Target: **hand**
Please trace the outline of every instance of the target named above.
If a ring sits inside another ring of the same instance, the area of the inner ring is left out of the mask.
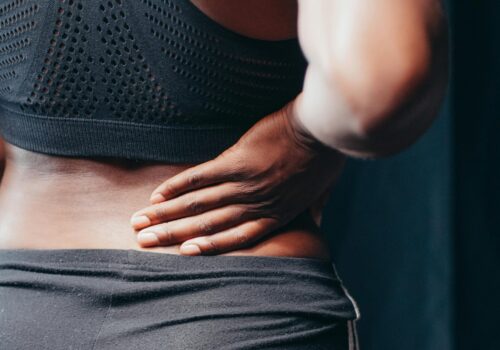
[[[294,100],[278,111],[267,116],[257,122],[232,146],[215,158],[187,169],[165,181],[153,191],[150,201],[152,205],[133,214],[131,221],[133,227],[138,231],[138,241],[141,246],[148,247],[161,245],[165,246],[181,243],[180,253],[188,255],[215,254],[233,250],[247,246],[287,223],[324,196],[334,183],[342,170],[345,158],[342,154],[320,143],[306,132],[294,117]]]

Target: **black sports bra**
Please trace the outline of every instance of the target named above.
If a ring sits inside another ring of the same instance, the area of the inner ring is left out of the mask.
[[[0,133],[7,142],[32,151],[63,156],[107,156],[177,163],[183,162],[194,163],[211,159],[237,141],[240,136],[261,118],[283,106],[301,91],[307,64],[297,39],[270,41],[249,38],[232,32],[208,17],[188,0],[0,0]]]

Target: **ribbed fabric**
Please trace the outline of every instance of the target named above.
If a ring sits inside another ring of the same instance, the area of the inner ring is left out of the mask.
[[[214,157],[236,141],[247,130],[260,119],[283,106],[300,92],[307,64],[297,40],[268,41],[248,38],[225,28],[205,15],[187,0],[0,0],[0,133],[9,142],[23,148],[43,153],[71,156],[107,156],[173,162],[200,162]]]
[[[193,163],[202,162],[215,156],[238,140],[245,129],[237,126],[229,127],[204,127],[206,128],[151,125],[123,121],[103,120],[92,120],[77,118],[70,119],[58,117],[49,118],[32,114],[22,113],[0,106],[0,129],[5,139],[16,146],[41,153],[54,154],[61,156],[102,156],[159,161],[166,161],[174,163]]]

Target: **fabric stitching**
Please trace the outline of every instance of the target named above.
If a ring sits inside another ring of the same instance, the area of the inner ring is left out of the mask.
[[[104,317],[100,327],[97,333],[96,337],[94,341],[91,349],[94,350],[96,349],[96,345],[97,345],[99,338],[108,318],[111,311],[111,309],[113,301],[113,294],[116,287],[113,287],[110,293],[109,305],[108,306]],[[122,279],[123,281],[123,276]]]
[[[17,111],[4,105],[0,105],[0,109],[4,109],[10,112],[15,114],[33,118],[38,119],[53,121],[63,121],[66,123],[73,123],[88,122],[105,124],[127,125],[132,127],[143,128],[155,128],[168,129],[191,130],[197,130],[201,129],[200,126],[195,126],[191,127],[185,126],[177,126],[173,125],[167,126],[159,124],[144,124],[127,121],[91,119],[79,118],[74,118],[70,119],[62,117],[51,117],[29,113]],[[202,129],[223,129],[221,130],[238,128],[241,125],[225,126],[205,125]],[[246,127],[246,125],[244,125],[240,127]]]

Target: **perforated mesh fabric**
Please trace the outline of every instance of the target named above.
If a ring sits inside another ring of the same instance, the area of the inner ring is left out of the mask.
[[[273,42],[247,38],[226,29],[209,18],[187,0],[0,0],[0,130],[6,140],[21,147],[39,152],[72,156],[107,156],[175,162],[199,162],[213,157],[232,144],[256,121],[279,108],[296,96],[302,87],[306,63],[296,39]]]

